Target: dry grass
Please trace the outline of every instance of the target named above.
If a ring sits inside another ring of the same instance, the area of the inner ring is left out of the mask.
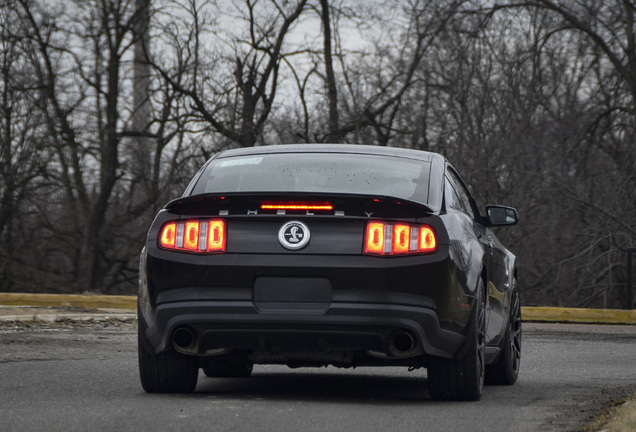
[[[607,424],[602,427],[601,431],[606,432],[636,432],[636,399],[632,399],[621,406],[617,408],[614,416]]]
[[[636,432],[636,394],[630,398],[624,399],[615,403],[608,409],[583,428],[582,432]]]

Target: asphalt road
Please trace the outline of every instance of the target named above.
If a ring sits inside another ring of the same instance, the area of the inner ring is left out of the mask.
[[[481,402],[461,403],[432,402],[427,392],[425,370],[408,371],[400,368],[340,370],[333,368],[292,370],[285,367],[257,366],[252,377],[247,379],[212,379],[201,375],[196,392],[190,395],[152,395],[143,393],[138,380],[136,354],[136,335],[133,323],[115,323],[51,325],[0,324],[0,431],[102,431],[125,430],[296,431],[562,431],[575,430],[612,401],[636,391],[636,327],[524,325],[521,377],[513,387],[487,387]]]

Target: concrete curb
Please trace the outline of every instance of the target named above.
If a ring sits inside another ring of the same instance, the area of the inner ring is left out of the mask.
[[[55,307],[72,307],[95,308],[136,310],[136,304],[137,300],[136,296],[119,296],[97,295],[74,295],[52,294],[31,294],[9,293],[0,293],[0,305],[11,306]]]
[[[77,322],[97,322],[114,321],[133,322],[136,318],[136,296],[75,295],[40,294],[0,293],[0,322],[26,322],[61,323],[66,321]]]
[[[0,315],[0,322],[16,322],[33,323],[37,322],[48,323],[79,322],[102,322],[109,321],[132,322],[136,319],[136,314],[132,313],[110,313],[106,314],[100,313],[66,313],[62,312],[56,313],[36,313],[5,315]]]
[[[521,307],[522,321],[537,322],[570,323],[593,324],[611,324],[636,325],[636,310],[587,309],[575,308],[541,307]]]
[[[130,320],[136,309],[136,296],[77,295],[0,293],[0,305],[6,306],[0,309],[0,321],[37,321],[54,322],[64,320],[100,320],[115,319]],[[617,310],[566,308],[549,307],[521,307],[522,320],[528,322],[578,323],[585,324],[611,324],[636,325],[636,310]],[[94,314],[88,311],[57,311],[53,314],[46,310],[33,310],[30,308],[79,308],[102,309]]]

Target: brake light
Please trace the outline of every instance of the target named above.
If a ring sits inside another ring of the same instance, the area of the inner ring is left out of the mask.
[[[410,251],[410,237],[411,227],[408,225],[396,224],[393,228],[393,233],[392,237],[393,243],[392,251],[395,253],[406,253]]]
[[[226,238],[225,221],[222,219],[212,219],[210,220],[194,220],[171,222],[166,223],[161,230],[159,236],[159,246],[164,249],[199,253],[215,253],[224,252],[226,247]]]
[[[381,254],[384,248],[384,239],[385,225],[382,223],[369,222],[367,226],[364,253]]]
[[[436,236],[433,228],[427,225],[413,225],[402,223],[396,223],[394,224],[376,221],[369,221],[366,226],[364,245],[364,253],[372,255],[381,255],[390,256],[412,254],[432,253],[437,249]]]
[[[176,223],[167,223],[163,228],[160,237],[160,245],[166,248],[170,248],[175,246],[176,242]]]
[[[425,252],[432,252],[436,250],[436,239],[435,234],[431,228],[427,226],[422,226],[419,231],[419,243],[418,250]]]
[[[326,211],[333,210],[333,205],[328,202],[263,202],[261,205],[261,209],[266,210],[324,210]]]
[[[213,220],[209,222],[209,227],[210,233],[208,237],[208,251],[222,252],[225,251],[225,222],[222,220]]]
[[[200,223],[196,221],[194,222],[186,222],[185,227],[185,235],[183,243],[183,247],[188,250],[197,250],[199,242],[199,231]]]

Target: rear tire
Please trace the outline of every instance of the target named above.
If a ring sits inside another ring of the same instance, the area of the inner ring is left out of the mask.
[[[145,336],[146,326],[142,316],[138,313],[138,358],[140,378],[143,389],[150,393],[192,393],[196,387],[198,378],[198,357],[181,354],[172,348],[157,354],[149,350],[150,346]]]
[[[250,376],[253,370],[253,364],[249,363],[235,363],[228,361],[213,362],[202,369],[206,376],[211,377],[240,378],[245,378]]]
[[[512,385],[517,381],[520,365],[522,331],[519,293],[515,283],[512,293],[510,307],[510,317],[504,340],[502,344],[502,350],[499,358],[496,363],[486,367],[486,384],[493,385]]]
[[[428,371],[428,382],[429,392],[434,400],[476,401],[481,398],[483,389],[485,372],[485,300],[483,280],[480,278],[477,289],[472,323],[466,335],[466,345],[460,357],[452,359],[433,357],[429,358]]]

